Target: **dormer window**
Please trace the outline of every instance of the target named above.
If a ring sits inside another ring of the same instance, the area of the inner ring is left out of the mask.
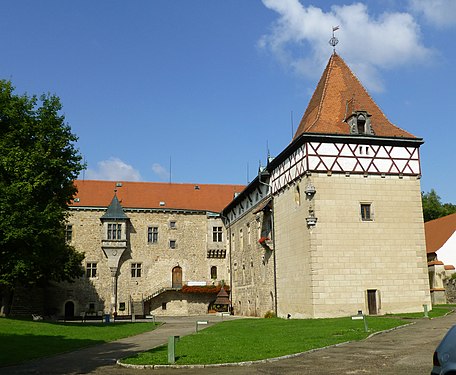
[[[365,111],[354,111],[346,120],[350,128],[350,134],[358,134],[373,135],[374,133],[371,126],[371,120],[370,117],[372,116]]]

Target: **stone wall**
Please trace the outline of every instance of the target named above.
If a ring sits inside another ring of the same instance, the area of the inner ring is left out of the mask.
[[[446,303],[452,304],[456,303],[456,279],[448,278],[444,280],[445,291]]]
[[[194,281],[210,283],[222,281],[229,282],[228,257],[208,257],[208,249],[226,250],[226,234],[221,221],[218,217],[208,216],[203,212],[125,210],[126,215],[130,218],[127,230],[127,248],[120,260],[117,276],[117,310],[119,315],[130,315],[129,307],[132,301],[141,301],[161,289],[172,286],[172,274],[175,267],[181,267],[183,283]],[[101,242],[106,233],[100,220],[105,210],[80,209],[71,211],[69,222],[72,226],[72,244],[77,250],[85,253],[84,268],[89,263],[96,263],[97,267],[96,277],[85,276],[74,283],[61,283],[56,285],[49,302],[60,314],[64,314],[66,301],[74,302],[76,316],[95,304],[95,310],[108,311],[111,300],[113,281],[106,257],[101,247]],[[183,311],[192,311],[193,307],[184,306],[192,302],[188,300],[181,305],[177,302],[169,303],[171,314],[178,313],[179,307]],[[223,241],[214,244],[212,240],[212,226],[223,227]],[[155,244],[148,242],[148,227],[158,227],[158,240]],[[132,264],[141,264],[141,277],[132,277]],[[211,269],[217,266],[217,279],[211,280]],[[175,248],[170,248],[170,240],[175,241]],[[125,310],[119,311],[120,306],[125,306]],[[202,311],[201,307],[195,310]],[[175,295],[180,299],[184,297]]]
[[[228,228],[228,233],[230,237],[232,273],[232,291],[231,300],[235,315],[263,317],[267,311],[275,311],[274,266],[274,251],[272,235],[272,218],[268,209],[255,213],[255,207]],[[265,239],[263,243],[258,242],[261,238]],[[260,203],[256,208],[261,207]]]

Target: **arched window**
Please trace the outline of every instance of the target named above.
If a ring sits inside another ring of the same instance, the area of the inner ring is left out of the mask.
[[[213,280],[217,279],[217,268],[216,266],[212,266],[210,270],[211,278],[211,279],[215,279]]]

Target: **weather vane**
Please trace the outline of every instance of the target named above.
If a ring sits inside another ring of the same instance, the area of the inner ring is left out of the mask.
[[[339,26],[333,26],[332,29],[332,37],[329,41],[329,44],[333,47],[333,51],[335,54],[335,47],[338,43],[339,41],[335,36],[335,30],[336,32],[339,28]]]

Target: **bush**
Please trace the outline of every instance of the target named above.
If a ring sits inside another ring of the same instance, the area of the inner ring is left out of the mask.
[[[275,313],[271,310],[269,310],[269,311],[265,313],[264,318],[272,318],[276,317]]]

